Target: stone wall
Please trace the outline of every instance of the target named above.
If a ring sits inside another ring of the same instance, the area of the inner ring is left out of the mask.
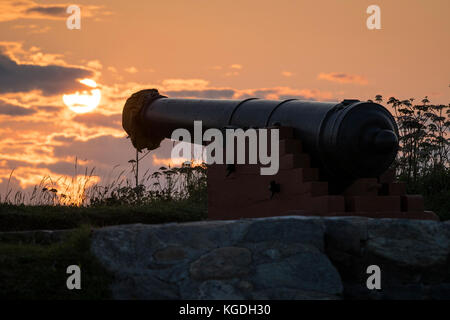
[[[289,216],[284,217],[226,221],[209,221],[179,224],[145,225],[138,224],[109,227],[95,230],[93,235],[92,250],[99,259],[116,277],[111,289],[115,299],[331,299],[354,298],[384,299],[425,298],[450,298],[450,223],[401,219],[376,219],[351,217],[331,218]],[[368,266],[374,264],[381,268],[381,290],[368,290],[366,284]]]

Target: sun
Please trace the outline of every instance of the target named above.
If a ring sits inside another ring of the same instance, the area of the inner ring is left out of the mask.
[[[99,104],[101,99],[101,91],[97,88],[97,84],[94,80],[90,79],[85,79],[78,81],[81,83],[93,89],[90,90],[83,90],[81,93],[77,91],[76,93],[72,94],[63,94],[63,102],[68,108],[76,113],[85,113],[93,111]]]

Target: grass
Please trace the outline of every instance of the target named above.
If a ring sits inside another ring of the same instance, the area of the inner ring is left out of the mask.
[[[0,231],[15,231],[45,229],[68,229],[77,228],[85,224],[95,227],[111,225],[137,223],[153,224],[171,222],[180,222],[202,220],[207,216],[206,166],[195,166],[191,163],[187,163],[178,168],[170,168],[162,167],[156,172],[150,175],[144,174],[138,185],[132,186],[132,181],[128,179],[123,180],[122,172],[110,183],[102,185],[95,183],[88,186],[93,172],[86,170],[84,176],[79,177],[76,172],[72,179],[62,178],[54,180],[49,177],[44,177],[39,185],[35,187],[30,196],[19,192],[13,193],[9,190],[0,202]],[[134,164],[131,173],[136,170]]]
[[[111,206],[84,207],[62,206],[36,206],[14,205],[6,204],[0,205],[0,231],[15,231],[45,229],[68,229],[77,228],[83,225],[89,225],[93,227],[99,227],[111,225],[138,223],[152,224],[172,222],[181,222],[201,220],[206,218],[207,209],[205,204],[187,200],[181,200],[177,201],[162,201],[136,206],[125,205]]]
[[[45,176],[29,195],[19,192],[13,193],[8,184],[7,193],[0,200],[0,232],[39,230],[71,229],[70,235],[61,242],[48,245],[12,242],[4,243],[0,242],[0,299],[23,300],[39,300],[44,299],[55,300],[86,299],[93,300],[110,298],[109,286],[114,278],[101,265],[90,251],[90,240],[91,228],[113,225],[134,223],[155,224],[173,222],[198,221],[206,218],[206,167],[187,164],[179,168],[162,168],[149,176],[144,175],[133,187],[131,180],[122,180],[122,172],[111,183],[104,185],[90,183],[93,176],[91,170],[80,177],[76,172],[72,179],[62,178],[55,180]],[[81,270],[81,290],[68,290],[66,286],[67,277],[66,268],[71,265],[79,265]],[[138,171],[135,165],[132,169]]]
[[[206,201],[206,166],[202,164],[198,165],[193,161],[183,163],[181,167],[168,168],[160,167],[158,171],[151,173],[147,170],[138,180],[138,171],[135,159],[130,161],[132,170],[114,173],[116,165],[101,184],[100,178],[94,175],[95,168],[85,169],[83,174],[78,174],[78,160],[76,159],[74,165],[74,173],[72,177],[62,176],[56,179],[49,176],[44,176],[38,185],[35,185],[32,191],[28,192],[19,189],[14,192],[10,185],[15,169],[11,170],[4,195],[0,193],[0,204],[8,204],[38,206],[71,206],[84,207],[104,205],[112,206],[125,204],[132,205],[139,205],[151,203],[155,201],[166,200],[174,201],[178,200],[195,199],[199,201]],[[115,177],[111,180],[111,174]]]
[[[64,238],[63,242],[49,245],[14,243],[0,243],[0,299],[23,300],[39,300],[43,299],[54,300],[86,299],[90,300],[107,299],[111,297],[109,289],[113,276],[104,269],[90,251],[90,235],[92,227],[137,223],[154,224],[173,222],[198,221],[206,218],[207,209],[206,200],[206,177],[204,168],[185,167],[174,169],[163,168],[153,176],[156,181],[152,187],[146,187],[142,184],[134,187],[128,184],[102,187],[96,184],[87,205],[66,205],[60,202],[67,200],[57,190],[46,185],[38,192],[33,193],[34,199],[42,199],[39,205],[28,205],[11,201],[0,203],[0,232],[48,229],[73,229],[69,237]],[[66,286],[67,276],[66,270],[69,265],[79,265],[81,270],[81,290],[68,290]],[[83,200],[85,202],[84,193],[87,189],[83,189]]]
[[[399,178],[407,184],[407,192],[411,194],[419,194],[423,195],[425,208],[436,213],[442,221],[449,220],[450,218],[450,168],[443,167],[439,168],[435,168],[432,170],[428,170],[414,181],[408,181],[407,177],[401,177]]]
[[[441,192],[436,194],[428,195],[424,195],[424,204],[426,209],[434,212],[440,217],[441,221],[445,221],[450,220],[450,190],[444,190]]]
[[[40,299],[59,300],[82,299],[106,299],[111,298],[109,288],[113,276],[105,270],[90,251],[90,227],[83,226],[74,231],[70,235],[64,242],[45,246],[44,245],[0,243],[0,299],[19,300],[30,300]],[[68,290],[66,286],[67,277],[71,275],[66,272],[68,265],[79,265],[81,272],[81,290]]]

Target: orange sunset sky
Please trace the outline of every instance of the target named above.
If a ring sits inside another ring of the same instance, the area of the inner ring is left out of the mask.
[[[15,169],[10,184],[13,189],[29,189],[47,175],[57,177],[74,174],[74,162],[77,157],[81,168],[95,168],[98,179],[105,179],[115,165],[124,169],[129,167],[128,160],[134,158],[134,151],[121,126],[121,112],[128,95],[141,89],[154,87],[170,97],[237,98],[252,96],[271,99],[297,98],[320,100],[340,100],[344,98],[372,99],[376,94],[400,99],[429,97],[433,103],[448,104],[450,96],[450,36],[450,0],[276,0],[244,0],[236,1],[214,0],[106,0],[76,0],[72,3],[56,0],[0,0],[0,194],[4,194],[11,171]],[[94,90],[91,86],[80,83],[81,78],[94,80],[101,95],[100,104],[92,111],[82,114],[69,109],[63,101],[63,94]],[[170,153],[170,143],[166,142],[161,149],[153,152],[146,159],[143,170],[161,167]],[[66,26],[66,9],[71,3],[81,7],[81,30],[69,30]],[[370,30],[366,27],[367,7],[373,3],[381,8],[381,30]]]

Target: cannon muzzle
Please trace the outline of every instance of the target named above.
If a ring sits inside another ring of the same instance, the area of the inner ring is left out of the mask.
[[[313,165],[322,169],[330,179],[337,178],[353,179],[379,176],[391,165],[398,151],[398,130],[395,120],[387,109],[376,103],[353,100],[344,100],[340,102],[321,102],[292,99],[281,101],[252,98],[243,100],[186,99],[170,98],[160,95],[156,89],[139,91],[132,95],[125,104],[123,116],[123,126],[130,136],[135,147],[140,150],[145,148],[156,149],[164,138],[170,138],[174,129],[185,128],[193,134],[194,121],[202,121],[203,130],[211,128],[223,129],[227,127],[242,128],[261,128],[277,126],[293,127],[294,137],[300,139],[304,148],[311,156]]]

